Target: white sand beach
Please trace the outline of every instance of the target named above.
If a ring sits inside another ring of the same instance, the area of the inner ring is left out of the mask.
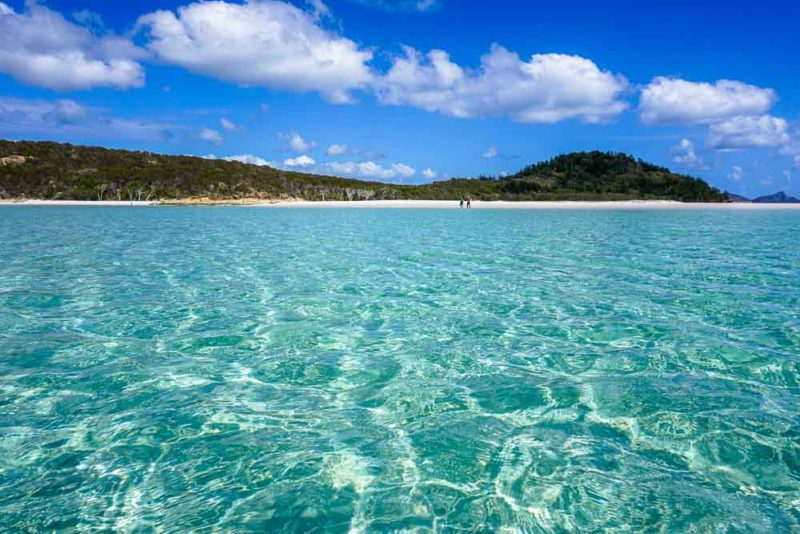
[[[0,206],[67,206],[104,207],[138,207],[199,205],[224,207],[275,208],[316,208],[325,209],[335,208],[374,209],[378,208],[395,209],[460,209],[458,201],[436,200],[382,200],[360,201],[331,201],[321,202],[292,200],[251,202],[225,201],[196,203],[191,201],[182,202],[173,200],[168,202],[150,201],[85,201],[63,200],[0,200]],[[641,201],[473,201],[471,210],[539,210],[543,209],[646,210],[722,210],[739,211],[762,210],[800,210],[800,203],[790,204],[718,203],[684,203],[672,201]]]
[[[68,200],[44,200],[31,199],[27,200],[0,200],[0,206],[76,206],[99,207],[103,206],[126,207],[132,207],[152,206],[159,205],[159,201],[90,201]]]
[[[687,210],[709,209],[726,210],[792,209],[800,209],[800,204],[764,204],[742,203],[687,203],[655,200],[657,201],[490,201],[473,201],[471,210],[501,209],[507,210],[524,209],[620,209],[643,210],[654,209]],[[295,201],[266,204],[256,204],[249,207],[292,208],[382,208],[415,209],[461,209],[457,200],[450,201],[440,200],[377,200],[373,201],[333,201],[321,202]]]

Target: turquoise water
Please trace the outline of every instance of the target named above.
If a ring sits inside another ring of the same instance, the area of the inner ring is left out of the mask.
[[[800,529],[800,211],[473,211],[199,208],[72,208],[0,207],[0,530],[292,532],[394,531],[621,532],[786,532]]]

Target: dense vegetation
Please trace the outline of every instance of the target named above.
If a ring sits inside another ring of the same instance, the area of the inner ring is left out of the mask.
[[[727,195],[712,187],[702,180],[673,173],[666,168],[647,163],[624,154],[586,152],[559,156],[549,161],[530,165],[506,180],[509,190],[523,194],[529,190],[555,196],[590,196],[607,197],[624,196],[642,199],[667,199],[691,202],[717,202],[727,200]]]
[[[456,199],[465,194],[479,200],[599,200],[662,199],[692,202],[715,202],[727,200],[727,196],[701,180],[672,173],[668,169],[649,164],[623,154],[596,152],[577,153],[559,156],[549,161],[532,165],[513,175],[501,178],[455,179],[416,186],[388,184],[284,171],[241,163],[184,156],[173,156],[44,142],[22,142],[0,141],[0,198],[72,199],[77,200],[140,200],[206,198],[213,200],[299,198],[311,200],[416,199]]]

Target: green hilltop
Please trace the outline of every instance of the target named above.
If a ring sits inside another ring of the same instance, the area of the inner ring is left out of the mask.
[[[728,200],[727,195],[699,179],[675,173],[624,154],[594,151],[561,155],[549,161],[530,165],[513,175],[497,178],[454,179],[419,185],[398,185],[286,171],[229,161],[72,145],[49,142],[0,141],[0,199],[127,200],[175,200],[203,198],[213,201],[294,198],[312,200],[422,199],[456,199],[465,194],[477,200],[643,200],[658,199],[691,202],[723,202]]]

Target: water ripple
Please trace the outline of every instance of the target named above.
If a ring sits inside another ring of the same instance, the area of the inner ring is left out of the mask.
[[[800,251],[796,243],[800,220],[796,212],[532,211],[251,210],[215,208],[106,209],[6,207],[0,215],[0,530],[14,531],[406,531],[565,532],[569,531],[784,532],[800,529]]]

